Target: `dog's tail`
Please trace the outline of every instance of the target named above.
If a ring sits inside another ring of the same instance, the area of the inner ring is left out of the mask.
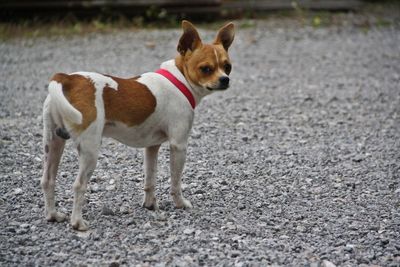
[[[77,124],[81,124],[82,122],[82,113],[79,111],[68,101],[63,92],[63,87],[62,83],[60,83],[54,80],[52,80],[49,84],[48,88],[51,99],[51,101],[55,106],[55,107],[62,115],[62,117],[72,123]]]

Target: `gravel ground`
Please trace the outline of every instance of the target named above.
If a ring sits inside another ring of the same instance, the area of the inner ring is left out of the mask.
[[[164,145],[161,151],[157,190],[160,212],[147,211],[141,207],[143,191],[142,150],[132,149],[108,139],[104,139],[98,166],[90,182],[84,214],[90,222],[90,232],[74,232],[68,223],[47,223],[44,218],[44,206],[40,186],[42,125],[41,106],[47,92],[46,83],[54,72],[95,71],[127,77],[157,69],[161,62],[173,57],[180,30],[145,30],[83,36],[12,40],[0,43],[0,170],[0,225],[0,266],[118,266],[123,265],[136,266],[264,266],[269,265],[300,266],[400,266],[400,122],[400,28],[398,24],[368,28],[347,25],[316,28],[301,26],[294,22],[256,21],[253,27],[239,28],[231,52],[233,62],[232,87],[227,91],[206,98],[197,109],[184,175],[184,193],[192,202],[194,210],[175,210],[169,195],[168,150]],[[70,213],[72,206],[72,183],[77,172],[77,154],[68,144],[58,177],[57,196],[59,210]],[[201,30],[205,40],[213,40],[214,31]]]

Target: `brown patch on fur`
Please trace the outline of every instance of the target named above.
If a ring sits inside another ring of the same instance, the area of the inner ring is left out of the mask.
[[[80,75],[75,75],[77,74],[70,75],[62,73],[58,73],[53,76],[52,80],[56,81],[62,84],[63,92],[64,95],[71,104],[73,106],[79,111],[81,112],[83,117],[82,124],[71,124],[73,130],[79,132],[83,131],[95,120],[97,115],[97,111],[95,105],[95,88],[92,82],[88,79]]]
[[[118,83],[118,87],[117,90],[109,87],[104,87],[103,96],[105,108],[106,121],[118,121],[130,126],[138,125],[145,121],[155,110],[156,106],[156,99],[147,86],[136,81],[137,77],[130,79],[124,79],[112,76],[108,76]]]

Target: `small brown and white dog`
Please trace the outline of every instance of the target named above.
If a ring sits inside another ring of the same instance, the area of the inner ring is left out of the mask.
[[[113,138],[129,146],[145,148],[144,167],[145,174],[143,207],[150,209],[158,209],[154,191],[157,167],[157,155],[161,144],[168,141],[170,146],[171,195],[177,208],[192,208],[191,202],[182,196],[181,179],[186,157],[187,144],[194,116],[194,108],[204,96],[216,91],[227,89],[229,85],[229,77],[231,66],[228,50],[234,38],[234,25],[230,23],[221,28],[212,44],[203,44],[195,27],[189,21],[182,21],[183,32],[177,47],[179,54],[175,59],[163,63],[157,72],[149,72],[133,78],[126,79],[89,72],[78,72],[70,74],[57,73],[49,83],[49,94],[44,103],[43,113],[44,129],[44,167],[41,185],[44,193],[46,220],[60,222],[66,219],[65,215],[55,210],[55,184],[58,167],[63,151],[66,139],[71,137],[78,150],[79,160],[79,172],[73,185],[74,197],[71,224],[74,229],[83,231],[88,229],[88,224],[82,217],[82,206],[89,179],[95,168],[102,136]]]

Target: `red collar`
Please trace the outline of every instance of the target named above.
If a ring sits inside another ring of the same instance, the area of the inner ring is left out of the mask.
[[[182,93],[188,100],[193,109],[195,109],[196,104],[193,95],[186,85],[180,81],[171,73],[165,69],[160,69],[154,72],[157,73],[165,77],[166,78],[179,89]]]

